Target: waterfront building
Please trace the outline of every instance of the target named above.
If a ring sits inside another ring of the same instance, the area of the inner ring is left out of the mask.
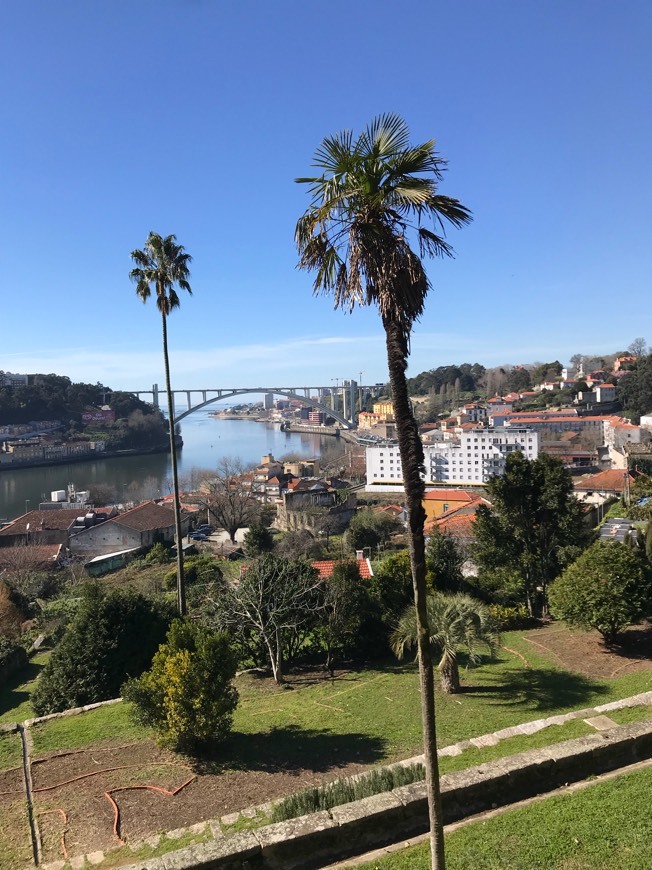
[[[454,487],[483,486],[491,477],[503,475],[507,456],[513,451],[518,450],[528,459],[533,460],[539,456],[539,438],[536,432],[528,428],[474,427],[457,432],[454,439],[424,445],[426,485],[450,484]],[[399,449],[396,443],[382,446],[366,448],[367,477],[366,491],[379,491],[384,492],[403,491],[403,479]]]

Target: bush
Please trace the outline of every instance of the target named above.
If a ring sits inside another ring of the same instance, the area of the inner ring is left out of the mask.
[[[244,537],[243,543],[246,556],[250,558],[254,558],[264,553],[271,552],[274,548],[274,538],[270,530],[264,525],[260,523],[251,523]]]
[[[186,558],[184,562],[184,580],[187,588],[197,584],[208,585],[221,582],[223,576],[220,561],[209,553],[203,553],[199,555]],[[166,573],[164,577],[164,585],[167,590],[176,589],[177,572],[176,568]]]
[[[147,565],[156,564],[166,564],[170,562],[172,558],[171,550],[167,545],[162,542],[156,542],[145,556],[145,561]]]
[[[15,672],[27,664],[28,659],[26,650],[21,644],[5,636],[0,635],[0,685],[7,681]]]
[[[153,727],[158,731],[163,744],[180,749],[199,749],[224,738],[231,729],[233,712],[237,705],[238,693],[231,683],[236,671],[236,659],[230,647],[228,634],[214,633],[189,621],[175,620],[170,627],[166,640],[154,657],[151,668],[138,679],[129,680],[123,687],[123,697],[133,704],[132,715],[136,722]]]
[[[421,781],[426,777],[423,765],[417,764],[404,767],[382,768],[356,778],[350,778],[339,780],[321,787],[308,789],[290,796],[273,805],[271,814],[272,822],[278,822],[317,812],[323,810],[329,810],[336,806],[355,801],[377,794],[390,791],[397,787]]]
[[[32,705],[38,716],[119,696],[120,687],[128,676],[138,676],[148,667],[157,648],[163,640],[172,615],[171,607],[151,600],[140,594],[120,589],[106,594],[98,586],[92,585],[84,589],[78,611],[68,626],[41,675],[32,696]]]
[[[499,630],[503,631],[527,629],[535,623],[524,605],[514,606],[506,606],[495,604],[491,604],[488,608],[490,614],[497,626]]]
[[[599,631],[607,642],[613,642],[622,629],[641,618],[652,600],[650,579],[642,553],[626,544],[614,541],[597,541],[551,585],[549,596],[551,612],[571,625],[587,630],[592,629]]]

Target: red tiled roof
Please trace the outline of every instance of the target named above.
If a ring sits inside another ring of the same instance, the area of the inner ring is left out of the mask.
[[[19,517],[0,530],[0,535],[8,536],[15,535],[23,535],[27,533],[27,525],[29,524],[31,532],[43,530],[67,530],[73,525],[77,517],[85,515],[88,511],[83,505],[78,508],[71,509],[33,510]]]
[[[628,472],[617,469],[610,469],[582,478],[574,483],[574,489],[582,491],[609,491],[622,493],[625,488],[625,480]],[[634,477],[629,473],[629,479],[630,483],[634,481]]]
[[[156,504],[152,501],[148,501],[107,521],[109,523],[115,523],[139,531],[147,531],[171,527],[174,523],[174,516],[169,507]]]
[[[331,576],[336,565],[343,560],[322,560],[312,562],[312,567],[318,571],[320,579],[326,579]],[[361,579],[368,579],[372,577],[373,573],[369,559],[364,558],[356,560],[359,569]]]
[[[476,493],[472,493],[464,490],[446,489],[437,489],[426,492],[423,500],[439,500],[463,502],[472,502],[477,500],[481,497]]]
[[[4,547],[0,548],[0,569],[16,567],[16,562],[24,556],[26,565],[34,569],[45,569],[55,567],[58,559],[61,554],[62,544],[43,544],[15,547]]]

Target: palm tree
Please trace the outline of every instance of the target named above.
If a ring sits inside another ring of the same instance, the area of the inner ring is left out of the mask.
[[[492,656],[500,639],[497,627],[486,605],[463,593],[448,594],[436,592],[428,596],[427,609],[430,628],[430,644],[434,652],[440,655],[439,668],[442,690],[447,693],[456,693],[460,691],[460,683],[458,659],[458,648],[465,648],[470,664],[478,664],[480,659],[476,651],[478,643],[484,643]],[[409,607],[404,611],[391,638],[392,649],[398,658],[403,658],[405,652],[415,648],[417,644],[417,627],[414,607]]]
[[[325,138],[316,152],[313,164],[322,174],[296,180],[309,185],[312,203],[297,224],[295,237],[300,256],[299,267],[315,271],[314,292],[333,294],[335,307],[350,311],[357,305],[377,304],[385,332],[388,364],[407,503],[410,550],[416,612],[425,762],[431,829],[432,866],[443,870],[445,864],[437,758],[433,671],[427,617],[423,493],[424,453],[407,392],[406,372],[412,326],[421,314],[430,284],[419,255],[411,249],[408,236],[416,237],[420,256],[451,256],[453,251],[443,236],[445,221],[459,228],[471,220],[470,212],[456,200],[436,193],[446,162],[435,153],[434,141],[411,147],[407,125],[399,116],[389,114],[377,117],[355,140],[349,130]],[[431,221],[437,233],[423,225],[424,220]]]
[[[188,266],[192,259],[183,246],[177,244],[175,234],[164,237],[150,231],[143,250],[133,250],[130,257],[137,266],[130,271],[129,278],[136,283],[136,292],[144,304],[150,296],[152,285],[156,294],[156,303],[162,319],[163,348],[172,467],[177,561],[177,603],[180,616],[184,616],[186,612],[180,504],[175,433],[173,396],[171,391],[167,333],[167,319],[172,310],[180,306],[180,300],[174,285],[193,294],[188,280],[190,274]]]

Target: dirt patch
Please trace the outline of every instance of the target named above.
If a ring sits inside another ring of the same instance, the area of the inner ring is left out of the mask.
[[[186,826],[246,808],[300,789],[362,770],[364,765],[354,763],[340,764],[333,762],[328,769],[317,771],[306,766],[268,768],[264,770],[229,770],[223,763],[214,770],[199,769],[192,761],[165,751],[152,742],[134,744],[45,756],[33,762],[34,798],[42,835],[44,861],[51,861],[100,849],[105,850],[119,846],[123,842],[135,842],[155,833]],[[120,816],[116,825],[116,805]]]
[[[652,668],[652,622],[646,621],[640,625],[628,628],[623,633],[619,644],[610,647],[606,645],[597,631],[586,632],[571,629],[559,623],[552,623],[524,634],[524,639],[536,649],[543,651],[566,669],[592,678],[612,678],[619,675]]]

